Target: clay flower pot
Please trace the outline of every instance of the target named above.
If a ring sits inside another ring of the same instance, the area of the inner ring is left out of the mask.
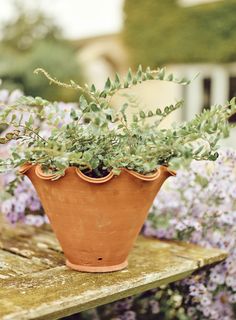
[[[92,272],[106,272],[119,270],[127,267],[127,258],[136,238],[139,233],[154,199],[165,179],[175,173],[162,165],[154,174],[145,176],[134,172],[123,169],[120,175],[116,176],[112,173],[102,178],[91,178],[85,175],[78,169],[74,167],[70,167],[66,170],[65,175],[53,180],[57,176],[44,174],[39,165],[24,164],[20,169],[20,172],[27,175],[32,182],[36,189],[52,227],[59,241],[67,259],[66,263],[70,268],[81,271]]]

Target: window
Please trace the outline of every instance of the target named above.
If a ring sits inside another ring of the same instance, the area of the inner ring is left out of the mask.
[[[203,109],[209,109],[211,105],[211,91],[212,83],[211,78],[204,78],[203,81]]]
[[[236,76],[232,77],[230,77],[229,80],[229,100],[230,100],[234,97],[236,97]],[[230,117],[229,121],[232,122],[236,122],[236,114],[234,115],[231,117]]]

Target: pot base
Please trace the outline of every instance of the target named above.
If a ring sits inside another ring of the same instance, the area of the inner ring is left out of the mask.
[[[100,266],[100,267],[80,265],[74,264],[67,260],[66,261],[66,265],[70,268],[77,271],[87,272],[94,273],[100,273],[117,271],[121,270],[127,267],[128,266],[128,262],[126,261],[120,264],[109,266]]]

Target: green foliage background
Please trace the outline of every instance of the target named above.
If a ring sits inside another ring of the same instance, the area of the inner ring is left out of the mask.
[[[68,90],[54,86],[49,86],[48,82],[45,78],[36,76],[33,72],[36,68],[41,67],[45,68],[55,76],[65,82],[71,80],[82,81],[81,70],[76,57],[76,50],[69,41],[64,40],[61,31],[50,17],[41,12],[34,10],[30,11],[22,6],[21,2],[15,2],[15,9],[17,13],[16,18],[1,26],[2,38],[0,42],[0,78],[3,82],[3,87],[11,90],[15,88],[20,88],[26,95],[39,96],[52,100],[69,101],[73,101],[78,100],[78,94],[72,90]]]
[[[124,40],[130,52],[130,60],[134,65],[143,64],[144,66],[149,65],[152,67],[164,65],[168,63],[214,62],[226,63],[236,61],[236,0],[217,1],[213,3],[184,7],[179,5],[177,0],[126,0],[124,9],[125,15],[125,25],[123,33]]]

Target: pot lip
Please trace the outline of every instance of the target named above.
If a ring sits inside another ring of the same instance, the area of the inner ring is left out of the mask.
[[[52,174],[43,172],[41,165],[36,165],[35,169],[35,173],[37,176],[38,177],[44,180],[55,180],[61,177],[62,176],[64,175],[62,174],[58,174],[56,173]]]
[[[135,171],[124,168],[121,168],[121,171],[127,173],[140,180],[145,181],[155,181],[162,174],[160,173],[168,172],[169,175],[176,176],[176,171],[172,170],[165,166],[160,166],[155,172],[147,175],[144,175]],[[26,163],[22,165],[21,165],[18,171],[19,171],[20,174],[25,174],[30,168],[35,167],[35,173],[37,177],[42,179],[43,180],[56,180],[64,176],[63,174],[59,174],[55,173],[54,174],[50,174],[43,172],[43,171],[40,164],[36,164]],[[101,178],[93,178],[85,175],[79,168],[75,167],[69,167],[65,170],[71,169],[69,168],[74,169],[76,174],[83,180],[94,184],[99,184],[107,182],[112,179],[115,175],[112,171],[106,176]]]
[[[167,173],[171,176],[176,176],[177,174],[176,170],[169,169],[169,167],[167,166],[162,165],[158,168],[162,171],[164,171],[169,172]]]
[[[153,173],[146,175],[144,175],[135,171],[126,169],[125,167],[123,170],[122,168],[122,170],[139,179],[145,181],[153,181],[155,180],[160,176],[161,172],[160,168],[159,168]]]
[[[25,163],[24,164],[20,166],[18,170],[19,174],[23,174],[27,172],[30,168],[34,166],[33,164],[27,162]]]
[[[106,182],[112,179],[114,175],[114,173],[112,171],[107,175],[103,177],[99,178],[94,178],[87,176],[84,174],[82,172],[79,168],[75,167],[74,166],[76,174],[82,179],[85,181],[90,182],[96,184],[98,184]]]

